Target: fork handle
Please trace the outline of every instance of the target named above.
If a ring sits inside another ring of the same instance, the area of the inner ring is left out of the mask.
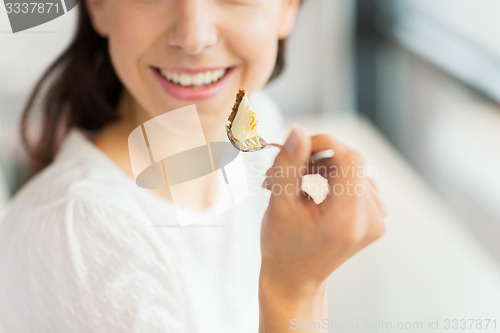
[[[267,143],[263,144],[261,140],[261,144],[264,146],[273,146],[279,148],[281,150],[283,147],[283,145],[275,143]]]
[[[327,150],[320,151],[315,153],[310,156],[309,160],[312,162],[313,162],[324,159],[333,157],[334,155],[334,151],[330,149],[325,149]],[[271,146],[279,148],[281,150],[283,147],[283,145],[275,143],[267,143],[263,145],[266,146]]]

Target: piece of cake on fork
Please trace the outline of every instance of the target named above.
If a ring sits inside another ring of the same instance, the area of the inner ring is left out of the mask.
[[[245,89],[239,89],[232,111],[228,119],[229,123],[228,125],[231,131],[233,138],[241,143],[245,144],[251,148],[258,148],[262,146],[259,141],[260,137],[258,130],[257,120],[254,112],[251,107]]]

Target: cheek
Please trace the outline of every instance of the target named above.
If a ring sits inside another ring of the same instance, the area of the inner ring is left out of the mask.
[[[140,63],[141,59],[150,46],[158,30],[154,31],[150,28],[151,24],[141,16],[135,15],[126,8],[116,8],[110,21],[109,40],[110,57],[117,73],[121,80],[129,89],[135,85],[140,74]]]
[[[244,25],[238,24],[233,26],[232,38],[233,42],[233,48],[244,62],[246,67],[246,76],[253,81],[253,85],[262,86],[267,80],[271,74],[275,64],[277,51],[277,24],[269,17],[262,15],[255,15],[244,20],[240,20],[246,24]],[[239,30],[233,27],[241,27]]]

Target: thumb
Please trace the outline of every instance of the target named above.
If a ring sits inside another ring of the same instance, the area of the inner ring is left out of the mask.
[[[307,169],[306,163],[310,157],[311,149],[311,139],[304,127],[300,126],[294,126],[287,138],[283,147],[276,157],[272,166],[266,173],[266,178],[264,187],[272,191],[272,195],[287,197],[292,199],[300,195],[301,176],[306,173]]]

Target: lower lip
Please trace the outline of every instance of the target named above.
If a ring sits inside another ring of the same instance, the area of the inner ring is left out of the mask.
[[[208,99],[218,94],[223,88],[233,73],[234,68],[230,68],[226,73],[220,80],[215,83],[206,86],[196,87],[184,87],[173,83],[165,79],[156,69],[152,68],[153,73],[166,92],[175,98],[182,100],[191,101],[199,101]]]

